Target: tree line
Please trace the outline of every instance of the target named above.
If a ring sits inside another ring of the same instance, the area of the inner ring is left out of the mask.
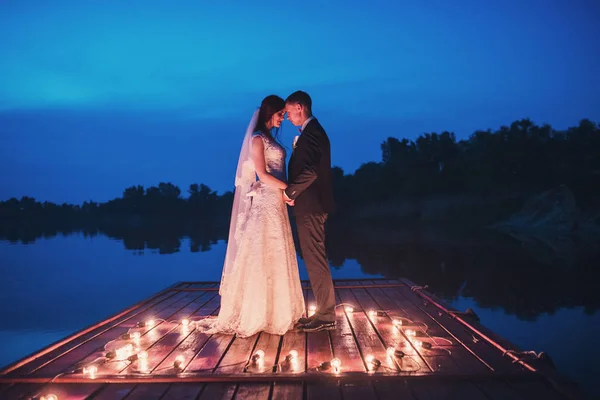
[[[586,119],[580,121],[579,125],[562,131],[553,129],[549,124],[538,126],[528,119],[523,119],[494,131],[476,131],[469,138],[457,141],[454,132],[425,133],[414,140],[389,138],[381,145],[382,161],[363,164],[354,174],[344,175],[342,170],[335,169],[337,193],[344,193],[341,204],[354,206],[384,200],[411,197],[421,198],[449,194],[466,194],[485,197],[505,192],[518,192],[529,193],[545,190],[560,185],[566,185],[574,192],[578,202],[585,205],[596,204],[600,194],[597,189],[600,184],[600,125]]]
[[[412,140],[390,137],[381,144],[381,161],[366,162],[352,174],[347,174],[339,167],[333,168],[335,190],[339,210],[343,212],[377,202],[411,198],[424,198],[457,193],[486,197],[508,191],[529,193],[565,184],[574,192],[578,201],[583,206],[597,204],[600,194],[600,125],[584,118],[577,126],[557,131],[547,124],[539,126],[526,118],[492,131],[475,131],[468,139],[457,140],[453,132],[425,133]],[[134,186],[126,188],[121,197],[102,203],[91,201],[78,205],[41,202],[31,197],[13,198],[0,202],[0,219],[5,222],[20,222],[37,218],[60,221],[126,216],[138,216],[144,218],[198,219],[209,220],[229,218],[233,197],[232,190],[220,195],[204,184],[190,184],[185,198],[180,188],[173,184],[164,182],[152,187]]]

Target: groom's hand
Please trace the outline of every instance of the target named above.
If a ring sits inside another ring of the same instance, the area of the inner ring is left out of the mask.
[[[289,198],[286,194],[285,191],[283,191],[282,196],[283,200],[286,204],[290,206],[294,206],[295,202],[294,200],[290,199]]]

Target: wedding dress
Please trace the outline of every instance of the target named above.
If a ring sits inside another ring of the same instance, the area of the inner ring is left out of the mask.
[[[255,176],[244,198],[243,184],[236,185],[236,191],[241,190],[239,201],[247,203],[244,209],[236,214],[236,200],[233,209],[230,237],[220,289],[221,305],[218,317],[214,319],[206,319],[199,322],[198,327],[203,332],[211,334],[234,334],[240,337],[248,337],[260,332],[282,335],[292,328],[304,312],[305,308],[296,255],[287,208],[282,198],[282,190],[257,181]],[[252,137],[260,136],[263,140],[266,171],[281,181],[286,181],[285,163],[286,151],[280,144],[259,132],[254,132],[245,139],[248,143]],[[244,163],[244,156],[240,156],[240,165]]]

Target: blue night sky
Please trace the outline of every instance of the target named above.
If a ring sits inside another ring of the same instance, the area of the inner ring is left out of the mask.
[[[169,180],[185,190],[190,183],[204,183],[220,193],[231,188],[241,140],[251,114],[264,96],[274,93],[284,97],[296,89],[306,90],[313,98],[315,113],[331,137],[333,162],[350,174],[364,162],[381,160],[380,143],[389,136],[413,138],[424,132],[450,130],[463,139],[477,129],[493,129],[524,117],[559,128],[576,125],[582,117],[600,121],[600,4],[594,0],[420,1],[306,1],[302,2],[260,1],[46,1],[8,0],[0,2],[0,200],[25,195],[56,202],[104,201],[120,196],[125,187],[137,184],[148,186]],[[289,148],[296,130],[286,121],[281,136]]]

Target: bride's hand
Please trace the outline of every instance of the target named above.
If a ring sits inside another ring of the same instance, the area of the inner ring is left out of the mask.
[[[285,203],[290,206],[294,206],[295,202],[295,201],[290,199],[286,196],[285,191],[282,191],[282,198]]]

